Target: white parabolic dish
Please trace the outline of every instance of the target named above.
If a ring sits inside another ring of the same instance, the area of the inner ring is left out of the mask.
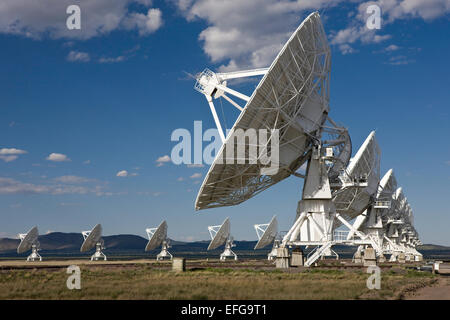
[[[319,14],[315,12],[306,18],[292,35],[273,62],[253,93],[234,125],[208,172],[198,194],[195,205],[196,210],[239,204],[293,174],[307,159],[307,155],[313,140],[320,135],[321,127],[326,120],[329,109],[329,76],[331,64],[330,52],[325,32],[321,23]],[[279,172],[273,175],[261,175],[261,164],[240,164],[234,163],[234,159],[225,159],[227,145],[236,148],[234,141],[233,132],[238,129],[269,129],[279,129]]]
[[[230,234],[230,223],[229,218],[226,218],[222,224],[214,237],[211,241],[207,249],[208,250],[213,250],[217,248],[226,242]]]
[[[378,184],[380,177],[380,149],[375,137],[375,131],[372,131],[366,139],[355,155],[351,160],[346,169],[339,178],[343,182],[344,187],[338,190],[333,193],[333,203],[335,204],[337,213],[344,215],[349,221],[365,211],[371,202],[371,198],[376,195]],[[367,183],[367,187],[361,188],[349,187],[345,187],[346,182],[352,183],[351,179],[361,179],[362,177]]]
[[[160,246],[166,238],[167,236],[167,225],[166,221],[163,221],[157,228],[153,235],[149,240],[146,246],[145,251],[150,251]]]
[[[17,249],[17,254],[21,254],[31,249],[33,244],[37,241],[39,235],[37,226],[36,226],[31,229],[30,229],[26,235],[20,243]]]
[[[96,246],[96,245],[100,240],[102,236],[102,228],[101,224],[97,224],[91,231],[87,238],[84,241],[80,249],[80,252],[86,252],[90,250]]]
[[[254,248],[254,250],[261,249],[274,242],[278,232],[278,223],[275,215],[269,223],[265,231],[257,243]]]

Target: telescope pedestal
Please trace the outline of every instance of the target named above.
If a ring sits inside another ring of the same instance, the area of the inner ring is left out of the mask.
[[[163,241],[162,245],[162,249],[160,253],[157,256],[157,260],[163,260],[165,259],[172,260],[173,256],[172,255],[168,250],[170,247],[167,241]]]
[[[268,260],[271,261],[272,261],[277,258],[277,251],[280,245],[279,242],[280,242],[279,240],[275,240],[273,244],[273,246],[271,252],[269,252],[268,256]]]
[[[361,232],[357,230],[337,212],[334,204],[332,200],[332,196],[327,169],[325,162],[328,158],[321,156],[319,145],[313,151],[311,157],[308,162],[303,190],[302,199],[298,204],[296,221],[284,238],[283,237],[282,247],[289,246],[316,246],[316,248],[308,254],[304,265],[308,267],[315,263],[318,259],[329,256],[340,257],[330,248],[335,244],[363,245],[372,243],[371,239]],[[347,239],[347,237],[340,239],[335,237],[335,231],[337,223],[341,223],[359,237],[359,239]]]
[[[95,253],[91,256],[91,261],[97,261],[103,258],[104,262],[105,261],[107,260],[106,255],[102,252],[103,246],[103,244],[99,242],[99,243],[96,244],[96,249]]]
[[[38,252],[38,248],[34,243],[32,246],[32,253],[27,257],[27,261],[33,261],[31,262],[38,261],[36,260],[42,261],[42,257],[41,257]]]
[[[238,260],[237,257],[237,255],[233,252],[231,248],[234,247],[233,241],[231,240],[227,240],[226,245],[225,243],[225,248],[224,252],[220,255],[220,260],[224,261],[228,257],[234,257],[234,260]]]

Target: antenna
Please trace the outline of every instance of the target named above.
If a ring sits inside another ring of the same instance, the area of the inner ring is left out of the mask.
[[[17,249],[17,254],[21,254],[30,250],[31,249],[32,250],[31,254],[27,257],[27,261],[38,261],[36,260],[42,261],[42,257],[40,256],[38,252],[40,249],[40,244],[38,240],[39,233],[38,230],[37,226],[36,226],[31,229],[25,234],[20,234],[18,235],[21,241]]]
[[[105,262],[107,259],[106,255],[101,251],[105,249],[104,242],[102,238],[102,228],[101,224],[97,224],[92,230],[88,231],[82,231],[82,236],[83,234],[84,241],[79,251],[83,253],[95,248],[95,253],[91,257],[91,261],[97,261],[102,258]]]
[[[292,175],[304,179],[301,199],[298,204],[296,221],[283,238],[280,247],[315,246],[313,252],[308,257],[304,265],[310,266],[321,257],[336,255],[331,248],[334,244],[361,245],[377,245],[374,234],[366,234],[351,224],[350,220],[366,214],[370,222],[373,209],[379,209],[391,200],[378,195],[380,151],[373,131],[351,161],[352,145],[348,130],[329,117],[329,80],[331,69],[331,53],[326,35],[318,12],[313,12],[305,19],[291,36],[268,68],[222,73],[216,73],[207,68],[198,75],[194,89],[205,96],[223,143],[200,188],[195,203],[195,210],[237,205],[255,196],[266,189]],[[241,112],[227,136],[223,132],[213,101],[222,96]],[[252,95],[246,95],[228,87],[227,80],[251,76],[263,76]],[[250,134],[251,130],[259,132],[269,129],[269,139],[239,139],[242,132]],[[342,224],[351,231],[343,236],[335,229]],[[296,171],[304,164],[308,164],[305,175]],[[242,105],[231,99],[229,94],[246,103]],[[376,196],[379,203],[371,203]],[[256,155],[252,153],[255,149],[260,152]],[[269,150],[272,158],[267,161]],[[376,252],[381,253],[383,248],[378,248]]]
[[[226,260],[227,257],[234,257],[234,260],[237,260],[237,255],[233,252],[231,248],[235,246],[233,237],[230,236],[230,222],[228,216],[221,225],[213,226],[208,226],[208,230],[210,234],[211,240],[207,250],[213,250],[219,247],[225,243],[225,248],[223,252],[220,256],[220,260]]]
[[[168,250],[171,247],[169,239],[167,237],[167,231],[168,227],[166,221],[164,221],[156,228],[147,228],[146,230],[149,240],[145,248],[145,251],[150,251],[155,249],[160,246],[162,246],[162,250],[157,256],[157,260],[161,260],[168,259],[172,260],[173,256]]]
[[[276,217],[277,216],[273,216],[271,220],[268,224],[255,224],[254,226],[257,236],[259,240],[255,246],[254,250],[261,249],[269,245],[269,244],[274,243],[271,251],[268,255],[268,260],[272,260],[277,257],[277,250],[280,244],[280,240],[276,239],[278,234],[278,223]]]

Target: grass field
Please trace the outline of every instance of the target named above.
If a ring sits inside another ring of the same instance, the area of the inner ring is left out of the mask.
[[[183,273],[174,273],[167,268],[157,264],[137,264],[125,266],[105,266],[85,265],[81,266],[81,290],[70,290],[65,286],[68,275],[65,268],[43,268],[24,270],[0,270],[0,299],[284,299],[401,299],[409,291],[435,283],[437,277],[431,274],[397,267],[381,271],[381,290],[368,290],[365,283],[369,275],[362,268],[348,270],[334,269],[309,269],[286,272],[275,269],[264,269],[240,267],[208,267],[194,268]]]

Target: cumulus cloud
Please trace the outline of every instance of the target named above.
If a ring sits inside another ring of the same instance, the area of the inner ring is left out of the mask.
[[[101,63],[116,63],[121,62],[126,60],[126,57],[122,55],[121,56],[113,57],[102,57],[98,59],[98,62]]]
[[[64,194],[86,194],[93,191],[89,188],[78,186],[56,185],[37,185],[35,184],[22,182],[11,178],[0,177],[0,194],[51,194],[55,195]]]
[[[202,174],[200,173],[195,173],[189,177],[192,179],[198,179],[202,177]]]
[[[126,29],[137,29],[140,36],[142,36],[150,34],[154,32],[160,28],[163,23],[161,10],[152,8],[148,10],[147,14],[137,13],[132,13],[127,16],[123,23]]]
[[[187,167],[190,168],[201,168],[205,166],[202,164],[188,164]]]
[[[70,51],[66,59],[70,62],[89,62],[90,60],[90,56],[88,53],[84,52],[74,51]]]
[[[160,157],[156,160],[157,164],[157,167],[160,167],[164,165],[164,163],[167,163],[171,161],[171,160],[170,156],[166,155]]]
[[[381,25],[382,30],[384,25],[392,23],[397,20],[402,19],[420,18],[429,21],[444,15],[450,11],[450,1],[446,0],[379,0],[377,1],[370,1],[362,3],[358,6],[356,15],[350,20],[351,24],[344,29],[337,32],[332,38],[331,43],[337,46],[343,54],[350,53],[351,49],[350,45],[360,41],[362,44],[373,43],[378,43],[391,38],[391,35],[385,34],[378,34],[382,31],[374,29],[373,30],[366,28],[366,22],[369,15],[366,10],[369,5],[377,5],[380,7],[382,16]],[[395,45],[391,45],[391,49],[397,50]]]
[[[0,155],[18,155],[27,153],[27,151],[15,148],[3,148],[1,149],[0,150]]]
[[[25,154],[28,152],[27,151],[15,148],[1,148],[0,151],[0,159],[4,161],[5,162],[11,162],[17,159],[19,155]]]
[[[245,68],[267,67],[272,61],[285,42],[307,14],[314,10],[338,4],[341,1],[321,0],[306,0],[302,1],[280,0],[230,0],[226,1],[218,0],[180,0],[176,2],[179,10],[188,21],[203,20],[209,25],[199,35],[199,39],[202,43],[204,52],[208,55],[212,62],[226,62],[219,68],[222,72]]]
[[[72,184],[76,184],[85,183],[90,181],[92,180],[87,178],[71,175],[64,175],[66,176],[61,176],[53,179],[54,181],[63,183]]]
[[[46,160],[56,162],[61,162],[72,161],[66,155],[58,153],[51,153],[46,159]]]
[[[157,30],[162,24],[161,12],[157,9],[151,9],[145,14],[129,11],[131,3],[138,3],[146,9],[152,5],[152,0],[80,0],[75,3],[71,0],[41,0],[37,1],[25,0],[2,0],[0,7],[0,33],[19,35],[31,38],[38,39],[48,35],[51,38],[57,39],[59,38],[86,39],[107,34],[115,30],[125,29],[138,31],[140,35],[146,35]],[[79,5],[81,10],[81,30],[69,30],[66,26],[66,20],[69,16],[66,12],[67,7],[74,4]]]
[[[389,46],[385,48],[385,51],[389,52],[396,51],[400,49],[400,47],[394,44],[393,44],[389,45]]]
[[[395,65],[405,65],[410,64],[415,62],[415,60],[414,59],[410,59],[407,57],[403,55],[397,55],[399,56],[394,56],[390,57],[386,63],[386,64]]]
[[[121,170],[123,171],[119,171],[116,175],[118,177],[127,177],[128,175],[128,171],[126,170]]]

